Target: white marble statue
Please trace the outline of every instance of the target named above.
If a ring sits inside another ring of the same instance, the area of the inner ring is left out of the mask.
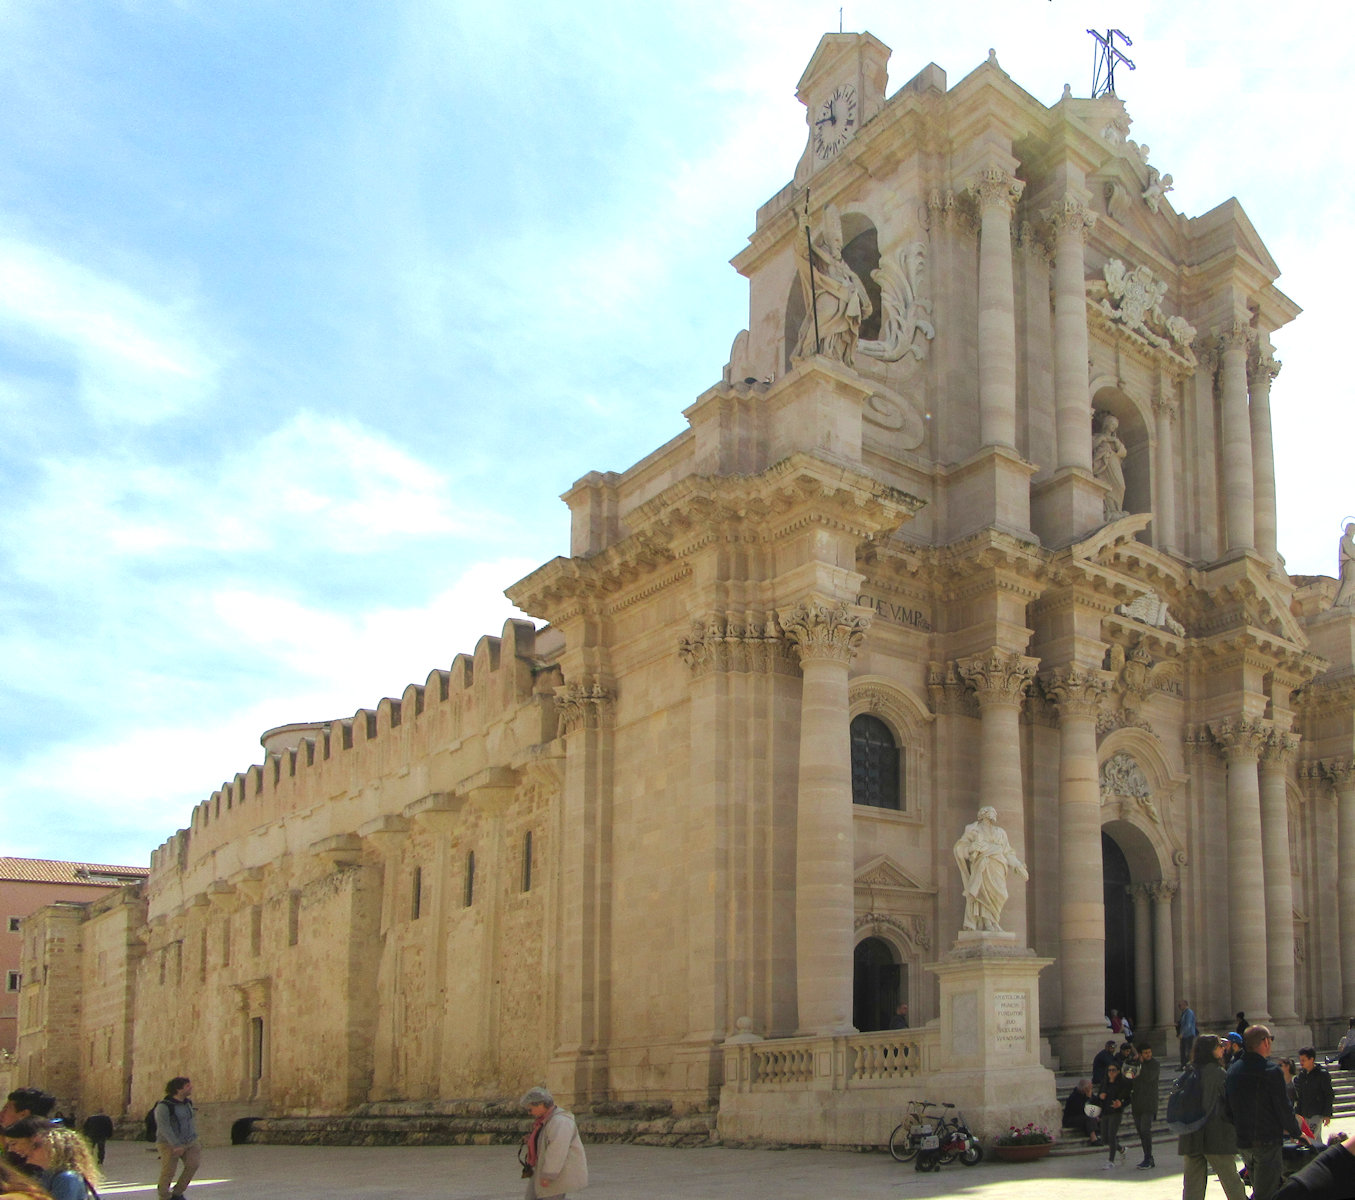
[[[986,805],[979,810],[977,821],[967,826],[953,850],[962,878],[965,901],[964,930],[1002,932],[999,919],[1008,899],[1007,872],[1010,867],[1023,882],[1029,878],[1026,866],[1013,852],[1006,832],[998,825],[996,809]]]
[[[1339,586],[1334,602],[1334,606],[1349,607],[1355,608],[1355,521],[1346,525],[1339,549]]]
[[[1100,430],[1094,441],[1092,470],[1096,478],[1109,485],[1110,489],[1104,501],[1105,520],[1114,520],[1125,515],[1124,504],[1126,484],[1122,463],[1128,451],[1117,435],[1119,419],[1111,413],[1103,413]]]
[[[853,367],[861,323],[873,314],[873,306],[863,282],[843,258],[843,237],[840,215],[836,207],[830,204],[824,210],[822,228],[807,241],[803,227],[794,240],[797,263],[808,309],[802,324],[794,353],[794,357],[808,357],[818,353]]]

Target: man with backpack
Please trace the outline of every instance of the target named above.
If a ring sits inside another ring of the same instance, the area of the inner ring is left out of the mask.
[[[1204,1200],[1209,1170],[1214,1170],[1227,1200],[1247,1200],[1247,1195],[1236,1168],[1237,1141],[1232,1123],[1228,1118],[1224,1094],[1226,1080],[1220,1061],[1223,1046],[1215,1035],[1203,1035],[1195,1039],[1191,1064],[1177,1081],[1167,1105],[1167,1122],[1169,1129],[1178,1134],[1178,1150],[1183,1159],[1183,1200]]]
[[[156,1139],[161,1165],[157,1191],[159,1200],[183,1200],[186,1189],[199,1168],[201,1157],[201,1148],[196,1129],[195,1112],[191,1101],[192,1083],[188,1077],[175,1077],[166,1084],[166,1096],[155,1105]],[[179,1166],[179,1180],[173,1185],[175,1166]]]
[[[1244,1052],[1227,1071],[1225,1094],[1234,1122],[1239,1150],[1244,1160],[1253,1190],[1253,1200],[1271,1200],[1282,1181],[1283,1144],[1286,1134],[1295,1140],[1304,1141],[1298,1121],[1288,1100],[1283,1074],[1278,1066],[1267,1061],[1273,1042],[1271,1031],[1264,1025],[1252,1025],[1243,1034]]]

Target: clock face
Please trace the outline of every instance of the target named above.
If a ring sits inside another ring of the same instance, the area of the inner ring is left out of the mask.
[[[821,105],[815,115],[812,140],[816,156],[822,160],[830,159],[838,154],[857,127],[857,98],[855,90],[851,85],[844,84],[837,87]]]

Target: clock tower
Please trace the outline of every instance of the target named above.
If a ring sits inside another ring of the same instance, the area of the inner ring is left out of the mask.
[[[862,125],[874,116],[883,105],[890,49],[870,34],[825,34],[797,85],[797,97],[807,108],[808,142],[795,173],[795,185],[802,185],[814,172],[838,159]]]

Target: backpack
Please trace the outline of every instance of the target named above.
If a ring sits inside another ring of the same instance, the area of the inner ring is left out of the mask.
[[[1205,1125],[1210,1114],[1205,1111],[1203,1101],[1203,1087],[1200,1073],[1192,1066],[1181,1073],[1175,1081],[1167,1101],[1166,1110],[1166,1125],[1171,1132],[1180,1135],[1196,1132]]]
[[[153,1143],[157,1141],[157,1126],[156,1109],[160,1101],[157,1101],[146,1114],[144,1121],[144,1140]]]

